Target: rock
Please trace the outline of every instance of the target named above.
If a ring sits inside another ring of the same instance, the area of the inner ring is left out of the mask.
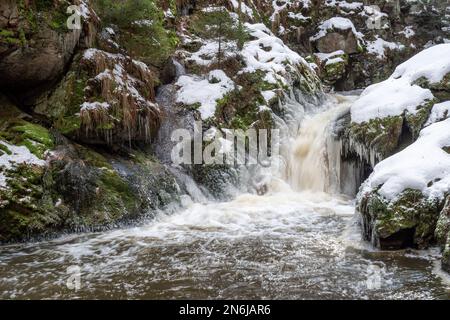
[[[450,196],[448,196],[446,200],[443,208],[440,213],[439,220],[438,220],[435,232],[435,236],[442,249],[443,254],[442,259],[442,267],[445,271],[450,272]]]
[[[328,85],[333,85],[339,80],[343,78],[346,73],[346,69],[348,65],[349,59],[348,55],[341,50],[328,54],[316,54],[317,62],[319,66],[320,70],[319,74],[321,79]]]
[[[450,234],[449,232],[447,239],[443,252],[442,259],[442,269],[447,272],[450,273]]]
[[[355,35],[350,29],[345,31],[335,32],[328,33],[323,37],[317,40],[316,44],[315,44],[319,52],[325,53],[329,53],[334,52],[339,50],[343,50],[347,54],[352,54],[356,53],[360,51],[359,46],[358,40]]]
[[[8,1],[0,3],[0,24],[2,29],[0,39],[0,86],[7,89],[10,94],[15,96],[23,105],[33,105],[33,99],[44,90],[49,89],[62,74],[67,64],[73,56],[75,49],[80,42],[82,33],[87,37],[86,31],[94,32],[92,27],[87,26],[82,30],[68,30],[65,24],[68,17],[66,13],[67,5],[62,3],[57,7],[49,6],[40,3],[18,8],[17,1]],[[39,13],[35,6],[39,6]]]
[[[377,194],[376,190],[369,193],[364,194],[358,199],[357,208],[362,217],[363,236],[366,240],[370,241],[377,247],[383,249],[399,249],[410,247],[427,248],[434,238],[434,232],[442,205],[441,201],[428,199],[423,196],[420,191],[408,189],[403,192],[392,202],[387,201]]]
[[[122,54],[114,54],[96,49],[90,49],[75,58],[71,68],[59,85],[48,97],[44,96],[36,107],[34,112],[47,116],[54,124],[55,128],[72,139],[89,144],[102,144],[110,146],[114,144],[129,143],[136,141],[148,143],[154,139],[159,128],[161,117],[159,109],[154,102],[154,89],[155,77],[153,73],[144,63],[134,60],[130,57]]]

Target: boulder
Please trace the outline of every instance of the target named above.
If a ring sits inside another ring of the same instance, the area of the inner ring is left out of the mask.
[[[56,5],[44,4],[40,2],[34,2],[28,5],[18,6],[18,1],[8,1],[0,3],[0,87],[5,88],[23,104],[28,105],[33,104],[33,99],[39,94],[50,87],[63,73],[65,68],[72,57],[76,48],[79,44],[83,33],[85,39],[89,38],[87,34],[95,31],[92,25],[84,24],[82,29],[69,30],[65,24],[69,16],[66,12],[68,4],[66,2]],[[74,5],[79,1],[73,0]]]
[[[347,54],[353,54],[359,52],[359,45],[358,40],[354,33],[350,30],[343,31],[327,33],[324,37],[317,39],[316,46],[319,52],[324,53],[329,53],[334,52],[339,50],[343,50]]]

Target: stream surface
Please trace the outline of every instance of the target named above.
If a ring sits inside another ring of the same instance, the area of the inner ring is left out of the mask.
[[[424,251],[408,250],[389,252],[378,251],[362,240],[353,200],[347,197],[326,193],[327,169],[323,167],[327,124],[333,117],[329,110],[306,118],[298,136],[287,142],[291,146],[284,174],[270,183],[269,192],[265,195],[242,194],[229,202],[189,203],[172,214],[162,213],[139,226],[102,232],[71,235],[44,242],[0,246],[0,299],[56,299],[61,298],[108,299],[333,299],[450,299],[450,282],[439,270],[439,249],[432,249]]]

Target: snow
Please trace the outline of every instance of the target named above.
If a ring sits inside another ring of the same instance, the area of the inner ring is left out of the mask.
[[[432,124],[421,131],[419,138],[413,144],[396,154],[382,161],[376,165],[373,172],[366,181],[362,188],[362,194],[370,191],[380,186],[378,193],[386,199],[391,201],[404,190],[409,188],[421,191],[427,198],[436,198],[441,199],[450,188],[450,154],[441,149],[450,145],[450,118],[446,120]]]
[[[416,85],[410,85],[407,83],[391,78],[387,80],[371,86],[364,90],[359,99],[351,107],[352,122],[359,123],[371,120],[370,119],[401,115],[406,110],[413,115],[417,112],[416,107],[434,98],[430,90],[422,88]]]
[[[329,31],[338,30],[347,30],[351,29],[354,34],[358,39],[362,39],[363,35],[363,34],[357,31],[351,20],[341,17],[334,17],[330,19],[322,22],[319,26],[319,31],[317,34],[310,38],[311,41],[314,41],[326,36]]]
[[[81,106],[81,111],[93,110],[104,109],[109,109],[110,107],[109,103],[105,102],[84,102]]]
[[[244,3],[244,1],[241,2],[241,7],[242,13],[243,13],[249,17],[249,18],[253,19],[253,10]],[[239,1],[237,0],[230,0],[232,5],[233,5],[234,9],[239,10]]]
[[[288,17],[294,20],[304,21],[310,19],[309,17],[306,17],[301,14],[302,13],[297,13],[289,12],[288,15]]]
[[[319,60],[321,64],[325,63],[325,65],[329,65],[339,63],[345,62],[343,58],[342,57],[345,53],[344,51],[340,50],[330,53],[316,53],[314,54]]]
[[[386,41],[378,36],[376,36],[376,40],[374,41],[368,41],[367,44],[367,51],[372,54],[376,55],[378,59],[383,59],[387,56],[385,56],[385,51],[387,48],[391,50],[402,50],[406,47],[404,45]]]
[[[392,76],[388,79],[380,83],[372,85],[365,89],[358,100],[351,106],[351,113],[352,121],[358,123],[364,122],[374,118],[400,115],[405,111],[414,114],[418,111],[415,108],[434,98],[430,90],[422,88],[414,83],[419,78],[424,77],[432,83],[440,82],[445,75],[450,72],[450,44],[440,44],[424,50],[397,67]]]
[[[83,54],[83,60],[92,60],[101,55],[113,66],[112,70],[108,68],[95,76],[95,80],[102,80],[106,78],[110,79],[114,82],[116,86],[114,90],[115,93],[122,92],[126,92],[132,96],[138,103],[144,106],[150,106],[156,107],[155,105],[143,97],[136,88],[138,84],[138,80],[135,78],[125,70],[125,66],[131,61],[135,67],[139,69],[144,73],[150,73],[150,70],[145,63],[137,60],[134,60],[127,56],[120,54],[115,54],[92,48],[86,50]],[[93,106],[85,105],[92,109]],[[88,108],[83,109],[88,111]]]
[[[132,22],[132,24],[140,27],[148,27],[152,26],[154,22],[151,20],[145,19],[141,19],[143,20],[139,20]]]
[[[439,83],[447,73],[450,73],[450,44],[442,44],[434,46],[422,51],[397,67],[393,75],[394,78],[407,78],[412,82],[422,77],[428,79],[430,83]]]
[[[415,35],[415,31],[413,30],[412,26],[407,26],[400,32],[399,33],[399,34],[403,34],[405,37],[409,39],[410,38],[414,36]]]
[[[268,90],[266,91],[262,91],[261,93],[267,103],[269,103],[272,99],[276,97],[276,93],[272,90]]]
[[[449,117],[450,115],[450,101],[446,101],[446,102],[435,104],[432,109],[429,117],[425,125],[426,126],[430,125],[434,123],[445,119]]]
[[[241,72],[254,72],[257,70],[261,70],[267,72],[265,80],[270,83],[277,83],[279,80],[285,84],[287,83],[287,64],[294,68],[299,64],[303,64],[308,67],[310,67],[303,58],[297,53],[288,48],[281,39],[273,35],[271,31],[263,24],[250,24],[246,23],[245,25],[252,36],[257,39],[246,43],[241,53],[246,64],[246,68]]]
[[[235,89],[235,83],[221,70],[212,70],[205,79],[195,76],[190,76],[186,75],[180,76],[176,84],[176,85],[180,87],[177,98],[177,102],[187,105],[200,104],[199,111],[203,120],[207,119],[214,116],[217,105],[217,100],[223,98],[225,94]]]
[[[273,13],[270,18],[270,21],[274,22],[276,20],[277,16],[281,16],[285,12],[287,11],[288,17],[291,19],[302,21],[310,20],[310,17],[303,16],[300,12],[293,12],[288,10],[292,9],[305,8],[311,8],[311,0],[286,0],[282,1],[276,0],[272,0]],[[277,31],[279,35],[285,34],[286,30],[284,26],[280,25],[280,29]]]
[[[217,60],[217,57],[219,49],[219,45],[218,41],[206,41],[204,45],[196,52],[191,55],[188,59],[189,60],[194,62],[198,65],[203,66],[208,66]],[[235,42],[229,41],[225,41],[221,43],[222,48],[221,48],[225,59],[235,57],[237,53],[237,46]]]
[[[341,8],[348,10],[356,10],[363,9],[364,5],[362,2],[352,2],[350,3],[346,1],[340,0],[327,0],[325,4],[326,6],[331,7],[335,7],[339,6]]]
[[[14,168],[17,164],[24,164],[41,166],[45,166],[45,161],[40,159],[30,152],[28,148],[24,146],[18,146],[10,144],[4,141],[0,141],[0,143],[8,149],[12,153],[10,154],[5,153],[0,156],[0,188],[7,188],[7,178],[4,174],[6,170],[10,170]]]

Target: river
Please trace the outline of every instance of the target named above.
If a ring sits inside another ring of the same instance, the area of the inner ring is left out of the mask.
[[[52,240],[34,243],[8,245],[0,247],[0,299],[56,299],[60,298],[127,299],[319,299],[450,299],[449,279],[439,271],[439,251],[435,248],[424,251],[410,249],[392,252],[378,251],[362,240],[353,198],[333,193],[327,182],[331,169],[325,165],[331,158],[326,152],[326,138],[328,125],[335,114],[349,106],[341,101],[334,106],[306,116],[296,135],[288,143],[287,165],[278,177],[273,176],[266,195],[241,194],[231,201],[198,203],[186,198],[185,205],[172,214],[162,212],[139,226],[94,233],[68,235]]]

